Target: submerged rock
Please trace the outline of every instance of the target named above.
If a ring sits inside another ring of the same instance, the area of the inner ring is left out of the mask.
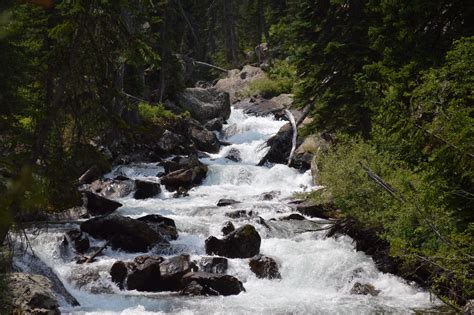
[[[161,193],[161,191],[160,184],[158,183],[147,181],[139,180],[135,180],[136,192],[135,190],[134,197],[136,199],[145,199],[154,197]]]
[[[253,226],[248,224],[241,227],[220,239],[213,236],[209,237],[205,242],[206,253],[210,255],[217,255],[232,258],[249,258],[259,254],[261,240],[260,236]]]
[[[251,271],[259,278],[278,279],[282,278],[279,272],[278,265],[274,259],[270,257],[262,255],[258,255],[250,260],[249,264]]]
[[[202,257],[200,261],[199,262],[199,267],[201,271],[209,273],[218,274],[225,274],[227,270],[228,266],[228,261],[226,258],[220,257]]]
[[[222,296],[236,295],[245,290],[241,282],[235,277],[228,275],[221,275],[202,272],[193,272],[185,275],[182,279],[183,290],[180,293],[184,295],[224,295]]]
[[[231,148],[227,154],[226,154],[225,158],[232,161],[237,162],[241,162],[242,158],[239,150],[235,148]]]
[[[281,217],[280,220],[297,220],[301,221],[306,219],[301,215],[296,213],[293,213],[287,216]]]
[[[52,288],[52,284],[50,280],[44,276],[25,273],[11,273],[9,277],[9,285],[13,314],[39,314],[58,315],[60,314],[59,305]]]
[[[93,218],[81,224],[81,230],[88,233],[93,237],[110,241],[112,248],[119,249],[130,252],[146,252],[152,247],[158,244],[169,245],[168,241],[159,233],[154,230],[146,223],[141,221],[118,215],[109,215],[109,216]]]
[[[233,211],[225,213],[226,216],[232,218],[236,219],[239,218],[249,218],[257,215],[258,213],[252,211],[240,210],[237,210]]]
[[[88,250],[90,246],[90,242],[87,236],[82,233],[79,229],[74,229],[67,231],[65,234],[64,241],[65,245],[69,244],[73,247],[76,252],[80,253],[84,253]]]
[[[368,295],[377,296],[380,292],[380,290],[376,290],[374,286],[370,284],[361,284],[360,282],[356,282],[353,286],[350,291],[351,294],[360,295]]]
[[[84,194],[84,205],[91,215],[96,216],[101,215],[105,215],[109,214],[113,212],[118,208],[122,206],[122,204],[116,201],[114,201],[91,192],[86,191]]]
[[[218,207],[220,207],[236,204],[241,202],[239,201],[237,201],[233,199],[220,199],[217,204]]]

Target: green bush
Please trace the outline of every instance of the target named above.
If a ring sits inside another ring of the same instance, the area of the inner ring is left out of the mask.
[[[421,263],[432,274],[429,283],[433,291],[445,298],[461,304],[474,295],[474,281],[472,275],[472,257],[474,253],[474,245],[472,241],[473,223],[466,228],[459,227],[456,211],[450,202],[450,191],[446,182],[441,177],[434,177],[427,171],[413,170],[408,164],[397,160],[387,153],[381,151],[373,144],[354,138],[350,139],[340,135],[340,141],[336,147],[321,156],[317,162],[320,173],[315,181],[326,188],[311,194],[311,198],[321,203],[332,201],[342,211],[343,216],[352,218],[365,227],[372,228],[382,228],[381,238],[389,242],[392,256],[401,258],[401,269],[405,276],[410,276]]]
[[[170,120],[174,120],[178,117],[175,114],[165,108],[163,104],[153,105],[148,103],[142,102],[137,105],[138,107],[140,116],[144,121],[159,124]]]
[[[286,61],[282,60],[277,60],[273,65],[268,72],[267,77],[262,78],[256,80],[251,83],[248,90],[245,94],[250,95],[254,95],[259,94],[266,98],[270,98],[285,93],[292,93],[296,80],[296,73],[294,67]]]

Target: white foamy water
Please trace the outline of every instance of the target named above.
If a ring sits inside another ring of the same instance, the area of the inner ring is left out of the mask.
[[[116,211],[123,215],[137,217],[147,214],[160,214],[174,219],[180,234],[179,239],[171,243],[177,252],[189,253],[193,260],[205,255],[204,240],[211,235],[220,236],[220,230],[224,222],[229,220],[225,212],[237,209],[252,210],[267,222],[267,226],[262,225],[255,218],[233,220],[236,227],[249,223],[255,226],[262,237],[261,253],[273,257],[280,266],[281,280],[260,280],[249,270],[248,259],[230,259],[227,273],[237,277],[243,282],[246,292],[235,296],[223,297],[185,297],[172,293],[147,293],[132,291],[120,291],[111,281],[108,272],[114,261],[132,259],[137,255],[106,249],[104,256],[99,257],[97,262],[84,266],[63,259],[59,253],[59,245],[64,228],[52,229],[31,240],[35,253],[58,274],[72,294],[79,300],[82,306],[73,308],[63,304],[61,311],[66,314],[308,314],[329,314],[410,313],[417,309],[433,307],[429,294],[406,283],[401,278],[379,272],[370,257],[360,252],[356,252],[350,238],[326,239],[321,232],[304,232],[319,226],[318,220],[303,222],[274,221],[270,219],[288,215],[292,210],[281,201],[296,192],[314,189],[309,172],[301,173],[284,165],[261,167],[256,165],[265,152],[260,146],[286,122],[276,121],[269,117],[248,117],[239,110],[234,110],[220,137],[232,144],[201,161],[209,165],[208,175],[202,185],[191,190],[187,198],[172,198],[172,194],[165,191],[155,198],[139,201],[127,196],[119,201],[125,205]],[[133,178],[153,179],[163,169],[151,164],[117,167],[110,176],[120,174]],[[382,292],[376,297],[349,294],[354,282],[369,283]],[[220,198],[232,198],[243,202],[232,207],[215,207]],[[237,163],[223,158],[232,148],[240,150],[242,161]],[[278,196],[270,201],[262,201],[262,193],[273,192]],[[82,288],[78,288],[77,279],[86,279],[93,275]],[[28,262],[25,257],[20,263],[26,266]]]

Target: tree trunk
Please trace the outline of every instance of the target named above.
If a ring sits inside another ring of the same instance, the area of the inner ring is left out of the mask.
[[[234,19],[233,10],[232,0],[223,0],[224,15],[225,39],[226,44],[227,48],[227,61],[231,63],[234,67],[238,64],[238,60],[236,44],[235,25]]]
[[[264,0],[258,0],[257,5],[257,11],[259,22],[259,27],[258,25],[259,33],[259,41],[260,41],[261,41],[262,35],[263,34],[265,38],[267,45],[267,47],[270,47],[270,37],[264,13]],[[259,44],[261,43],[259,42],[260,43],[256,43]]]

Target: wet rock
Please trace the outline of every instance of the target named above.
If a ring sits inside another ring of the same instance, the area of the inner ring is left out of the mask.
[[[202,272],[193,272],[185,275],[182,279],[183,291],[182,289],[181,294],[188,295],[224,295],[222,296],[236,295],[245,290],[241,282],[236,278],[229,275],[221,275]]]
[[[165,172],[168,173],[179,170],[184,169],[189,169],[195,167],[204,165],[199,161],[199,157],[195,154],[191,154],[187,156],[177,156],[170,160],[166,160],[161,162],[161,165],[165,168]]]
[[[189,255],[180,255],[169,258],[165,260],[160,264],[160,268],[161,278],[159,285],[159,291],[178,291],[182,289],[181,278],[186,274],[190,272],[194,269],[194,264],[190,262],[190,258]]]
[[[289,215],[284,217],[281,217],[280,220],[297,220],[301,221],[306,219],[302,216],[302,215],[294,213],[293,213]]]
[[[221,230],[223,235],[227,235],[232,232],[235,231],[235,228],[232,222],[231,221],[227,221],[223,226]]]
[[[127,178],[118,176],[120,179],[106,180],[98,180],[93,182],[90,187],[91,191],[97,194],[107,198],[121,198],[126,196],[130,194],[135,188],[135,183]]]
[[[278,197],[281,193],[278,191],[273,191],[269,192],[266,192],[261,195],[259,199],[261,200],[268,201],[272,200]]]
[[[67,231],[65,234],[65,240],[67,244],[69,244],[74,248],[76,252],[80,253],[84,253],[88,250],[90,246],[90,242],[87,236],[82,233],[79,229],[74,229]]]
[[[121,261],[116,261],[112,266],[110,272],[111,278],[113,283],[117,284],[117,285],[122,291],[124,288],[124,284],[128,274],[128,270],[127,265],[125,262]]]
[[[240,203],[240,201],[237,201],[233,199],[220,199],[217,204],[218,208],[219,207],[227,206],[235,204]]]
[[[353,286],[350,291],[351,294],[360,295],[368,295],[377,296],[380,292],[380,290],[376,290],[374,286],[370,284],[362,284],[358,282],[356,282]]]
[[[201,271],[209,273],[220,274],[225,274],[227,270],[228,266],[228,261],[226,258],[220,257],[202,257],[200,261],[199,262],[199,267]]]
[[[157,214],[151,214],[153,215],[148,215],[138,218],[137,220],[144,222],[154,230],[162,235],[166,239],[169,241],[172,240],[176,240],[178,237],[178,232],[174,220],[165,217]]]
[[[13,314],[44,314],[53,315],[60,314],[59,308],[59,304],[52,289],[52,284],[50,280],[43,276],[26,273],[11,273],[9,277],[9,285]]]
[[[113,212],[118,208],[122,206],[122,204],[118,202],[109,199],[90,192],[85,191],[84,194],[84,205],[91,215],[95,216],[100,215],[105,215],[109,214]]]
[[[239,149],[233,148],[232,149],[231,148],[227,154],[226,154],[225,158],[232,161],[236,162],[240,162],[242,160],[241,157]]]
[[[101,270],[100,269],[83,267],[77,268],[67,276],[67,281],[73,284],[76,288],[96,294],[103,294],[105,293],[110,294],[114,292],[110,284],[107,282],[102,281],[100,274]]]
[[[139,180],[135,180],[136,192],[135,190],[134,197],[136,199],[144,199],[151,198],[161,193],[161,191],[160,184],[158,183],[147,181]]]
[[[333,206],[329,205],[324,205],[318,204],[310,200],[309,200],[304,201],[296,203],[292,203],[295,205],[296,211],[300,212],[302,214],[310,217],[314,217],[326,219],[329,218],[328,213]]]
[[[171,131],[168,130],[167,129],[159,139],[156,145],[157,145],[158,151],[159,151],[166,154],[171,154],[175,153],[180,150],[180,146],[185,146],[185,141],[184,137]]]
[[[139,256],[134,259],[134,263],[129,265],[130,271],[128,272],[128,276],[126,281],[128,290],[146,291],[153,292],[159,291],[160,287],[161,276],[160,267],[160,263],[164,260],[160,257],[143,256]]]
[[[74,207],[55,213],[48,213],[47,220],[52,221],[73,221],[88,218],[90,217],[88,210],[84,207],[80,206],[82,207]]]
[[[195,145],[197,149],[201,150],[206,152],[215,153],[219,152],[220,147],[220,143],[215,133],[197,124],[193,124],[190,128],[190,137],[192,141]]]
[[[250,260],[249,265],[251,270],[258,278],[277,279],[282,278],[279,272],[278,265],[274,259],[270,257],[262,255],[258,255]]]
[[[160,178],[161,183],[166,186],[167,190],[173,191],[177,190],[181,187],[188,188],[201,184],[205,177],[206,177],[208,168],[204,165],[200,165],[189,169],[181,169],[170,173]]]
[[[234,211],[225,213],[226,216],[232,218],[236,219],[237,218],[249,218],[254,216],[258,214],[257,213],[252,211],[241,210],[238,210]]]
[[[212,88],[208,89],[198,88],[188,88],[177,94],[177,102],[182,109],[191,112],[192,117],[203,123],[219,117],[226,121],[229,118],[231,109],[230,108],[230,101],[228,93]]]
[[[259,254],[261,240],[260,236],[253,226],[248,224],[241,227],[220,239],[213,236],[209,237],[205,242],[206,253],[209,255],[217,255],[232,258],[249,258]]]
[[[260,161],[258,165],[261,166],[267,163],[274,163],[287,164],[292,145],[292,140],[293,130],[290,124],[288,123],[281,127],[277,134],[270,138],[267,142],[269,149],[267,153]]]
[[[110,241],[112,248],[119,249],[130,252],[143,252],[147,251],[152,247],[158,244],[165,245],[170,244],[162,235],[151,228],[145,222],[118,215],[109,215],[109,216],[94,218],[82,223],[81,226],[81,230],[88,233],[93,237]]]
[[[205,128],[211,131],[218,131],[222,130],[223,125],[225,121],[224,120],[222,117],[217,117],[205,123],[204,126]]]

